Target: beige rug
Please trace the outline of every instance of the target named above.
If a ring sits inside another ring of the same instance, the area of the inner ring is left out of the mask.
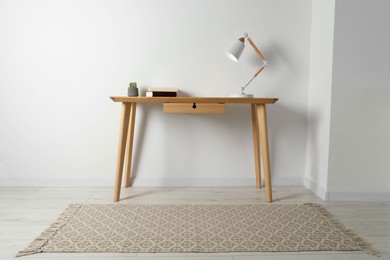
[[[116,252],[131,253],[146,252],[151,253],[155,252],[162,253],[215,252],[219,253],[234,252],[278,252],[319,251],[366,251],[371,254],[378,255],[377,251],[352,232],[347,230],[320,205],[312,204],[284,204],[216,205],[158,205],[88,204],[84,205],[72,204],[63,213],[56,222],[52,225],[25,249],[16,256],[20,256],[44,252],[48,253],[71,252]]]

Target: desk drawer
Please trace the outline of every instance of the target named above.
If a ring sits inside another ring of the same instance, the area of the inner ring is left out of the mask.
[[[202,114],[221,114],[225,113],[226,109],[224,103],[164,103],[163,106],[163,112],[168,113],[181,113]]]

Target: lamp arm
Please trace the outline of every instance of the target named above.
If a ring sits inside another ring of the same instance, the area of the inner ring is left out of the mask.
[[[265,68],[266,64],[262,64],[264,65],[258,69],[254,75],[254,77],[255,77],[261,73]]]
[[[244,94],[246,94],[244,92],[246,87],[257,77],[255,76],[254,76],[242,87],[241,88],[241,93]]]
[[[260,58],[263,62],[264,63],[266,63],[266,59],[265,58],[258,48],[256,46],[253,41],[252,41],[250,37],[247,38],[248,41],[251,45]]]
[[[241,91],[243,94],[245,89],[258,75],[258,73],[259,75],[261,71],[264,70],[265,66],[264,64],[262,67],[258,69],[258,70],[250,80],[242,87],[241,86]]]
[[[251,39],[250,37],[247,37],[247,39],[250,44],[253,48],[261,60],[262,60],[263,64],[255,73],[253,77],[242,87],[241,88],[241,92],[244,93],[245,88],[263,71],[265,67],[268,63],[263,55]]]

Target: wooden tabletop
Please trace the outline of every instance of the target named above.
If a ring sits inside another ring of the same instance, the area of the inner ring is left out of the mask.
[[[117,96],[113,96],[109,97],[115,102],[136,103],[221,103],[254,104],[272,104],[278,101],[278,98],[251,98],[229,97],[139,97]]]

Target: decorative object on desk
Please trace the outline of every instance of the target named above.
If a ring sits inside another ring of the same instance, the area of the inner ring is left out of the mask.
[[[130,82],[129,85],[128,92],[128,96],[138,96],[139,94],[137,86],[137,83],[135,82]]]
[[[253,97],[253,94],[247,94],[244,92],[246,87],[257,77],[268,64],[268,62],[260,51],[249,37],[247,33],[244,33],[243,37],[239,38],[239,39],[234,41],[231,45],[226,51],[226,55],[232,60],[236,62],[238,62],[239,59],[245,47],[245,39],[248,39],[247,40],[253,48],[262,61],[263,63],[261,67],[257,70],[252,78],[242,87],[241,88],[241,93],[237,94],[233,94],[230,96],[235,97]]]
[[[146,97],[177,97],[178,89],[176,88],[149,88],[147,92],[146,93]]]
[[[25,249],[16,256],[21,256],[39,253],[173,253],[189,253],[193,252],[206,253],[251,252],[290,252],[313,251],[365,251],[370,254],[379,255],[378,251],[352,231],[348,230],[322,206],[317,204],[261,204],[225,205],[151,204],[71,204],[53,224]]]
[[[174,88],[162,87],[151,87],[147,89],[149,90],[147,91],[153,91],[151,92],[155,91],[168,92],[178,92],[179,90],[178,88]]]
[[[165,92],[155,91],[151,92],[153,91],[149,91],[147,92],[146,93],[146,97],[177,97],[177,92]]]

